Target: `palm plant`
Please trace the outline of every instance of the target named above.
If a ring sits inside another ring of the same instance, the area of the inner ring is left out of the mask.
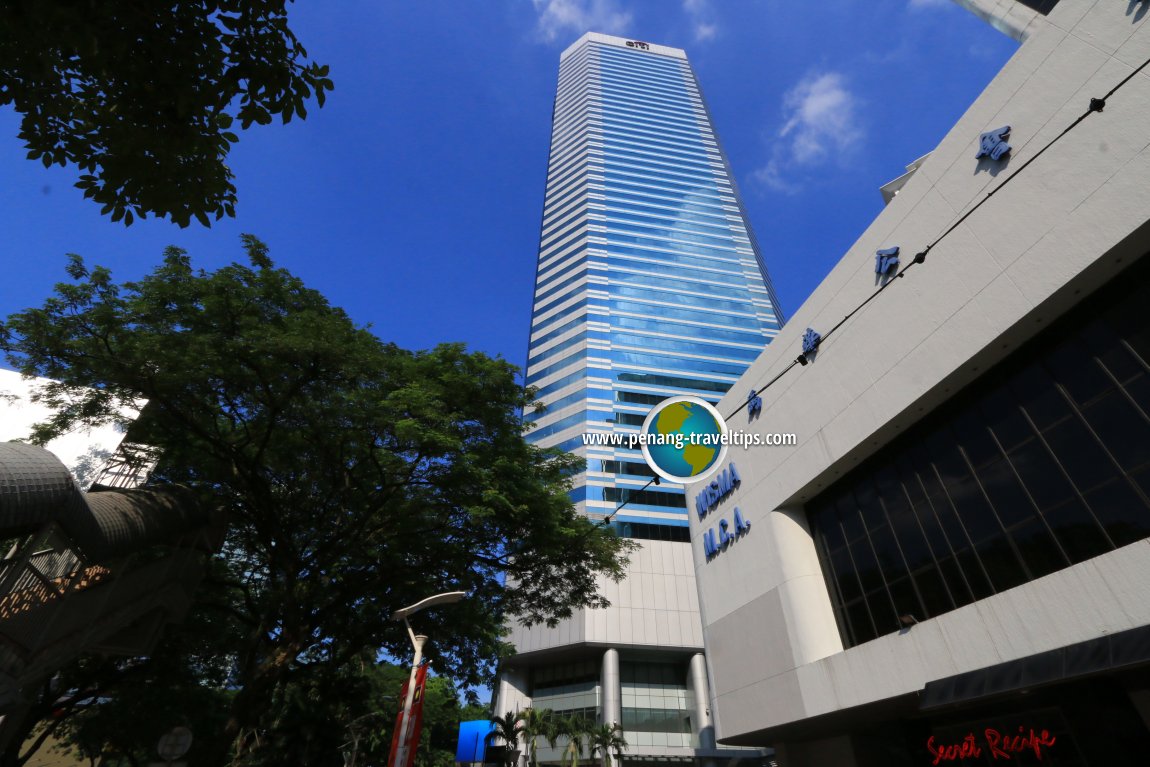
[[[611,767],[612,759],[619,760],[628,746],[621,727],[615,723],[604,723],[591,728],[588,734],[591,756],[601,755],[601,761],[602,767]]]
[[[584,752],[586,739],[589,733],[589,728],[586,721],[583,717],[575,715],[562,718],[556,725],[556,734],[567,739],[568,743],[561,760],[562,767],[579,767],[579,761]]]
[[[503,763],[508,767],[513,767],[517,758],[516,750],[521,736],[524,732],[523,721],[523,713],[518,711],[509,711],[503,716],[494,715],[490,720],[493,726],[491,732],[485,737],[489,745],[494,740],[501,740],[505,743]]]
[[[546,737],[554,748],[554,718],[550,709],[543,709],[527,708],[522,713],[522,733],[528,749],[530,767],[538,767],[537,752],[537,739],[541,736]]]

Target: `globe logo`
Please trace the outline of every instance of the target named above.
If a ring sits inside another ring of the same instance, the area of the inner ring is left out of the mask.
[[[727,450],[727,429],[725,421],[714,407],[705,401],[695,397],[681,396],[670,398],[657,405],[645,419],[640,437],[641,449],[648,464],[660,477],[676,483],[696,482],[710,475],[722,462]]]

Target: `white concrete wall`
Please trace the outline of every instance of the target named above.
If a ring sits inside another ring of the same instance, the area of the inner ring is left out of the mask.
[[[625,579],[617,583],[605,578],[600,578],[600,593],[610,600],[611,606],[603,609],[578,611],[571,619],[561,622],[556,628],[536,627],[529,629],[514,625],[509,639],[520,654],[570,645],[587,644],[624,648],[631,646],[673,649],[702,650],[703,641],[697,593],[693,579],[694,564],[688,544],[665,541],[645,541],[635,541],[641,546],[631,556]]]
[[[1001,191],[901,279],[823,344],[814,363],[792,370],[763,395],[763,415],[749,427],[758,432],[794,432],[798,447],[732,448],[743,483],[703,524],[692,515],[692,542],[720,739],[913,690],[934,679],[1147,622],[1150,614],[1129,592],[1150,574],[1150,544],[1132,546],[895,634],[844,652],[801,505],[1044,327],[1080,298],[1150,248],[1150,203],[1150,68],[1146,69]],[[1091,98],[1104,95],[1150,56],[1150,24],[1138,23],[1125,2],[1063,0],[1047,18],[1032,22],[1026,42],[834,269],[719,406],[727,413],[796,358],[807,326],[824,333],[874,291],[874,251],[898,244],[904,264],[1086,110]],[[707,527],[739,505],[753,529],[727,551],[707,563],[700,538]],[[1012,157],[1004,165],[974,160],[980,132],[1011,124]],[[741,413],[731,426],[748,425]]]

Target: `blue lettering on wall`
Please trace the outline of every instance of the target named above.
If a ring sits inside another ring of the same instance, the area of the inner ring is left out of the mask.
[[[756,417],[761,414],[762,406],[762,399],[753,388],[749,393],[747,400],[748,420],[752,420]]]
[[[880,275],[888,275],[898,268],[899,264],[899,246],[889,248],[876,251],[876,259],[875,272]]]
[[[747,522],[740,509],[737,506],[734,510],[734,516],[733,533],[732,526],[727,519],[720,519],[717,525],[718,534],[716,537],[716,527],[712,527],[706,530],[703,536],[703,543],[705,556],[708,561],[729,549],[731,545],[749,532],[751,525]]]
[[[992,160],[998,160],[1011,151],[1011,146],[1007,143],[1011,130],[1010,126],[1004,126],[1000,128],[982,133],[979,140],[979,150],[975,158],[988,157]]]
[[[802,350],[804,354],[809,354],[817,350],[821,342],[821,335],[812,328],[808,327],[805,332],[802,341]]]
[[[728,468],[722,471],[696,495],[696,510],[700,521],[711,511],[740,484],[741,479],[733,461]]]

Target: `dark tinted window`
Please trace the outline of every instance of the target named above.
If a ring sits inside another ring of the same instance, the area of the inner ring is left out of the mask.
[[[898,629],[907,615],[923,620],[1150,536],[1150,311],[1150,257],[1070,312],[1007,360],[808,504],[808,514],[845,644],[851,646]]]

